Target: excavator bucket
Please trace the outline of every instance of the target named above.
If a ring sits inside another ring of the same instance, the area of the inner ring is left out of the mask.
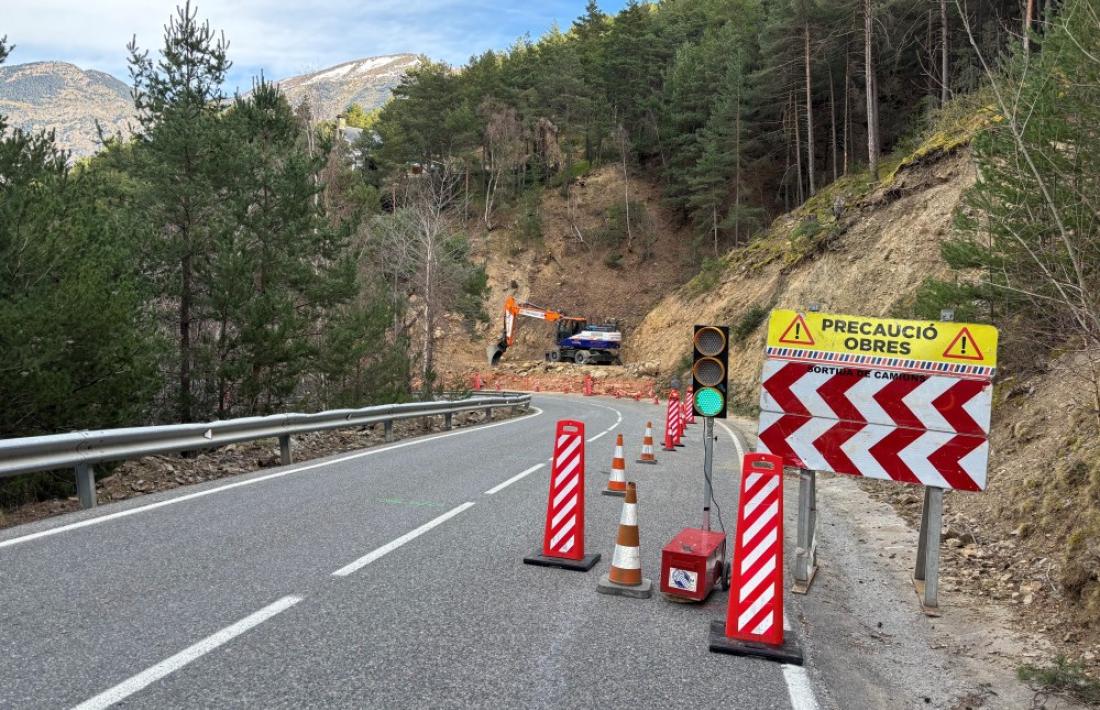
[[[487,348],[487,356],[489,364],[494,367],[498,365],[501,358],[507,349],[507,340],[503,337],[501,340]]]

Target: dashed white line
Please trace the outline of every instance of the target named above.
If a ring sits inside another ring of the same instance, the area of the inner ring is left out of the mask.
[[[101,710],[121,701],[201,657],[300,602],[302,598],[295,596],[287,596],[225,628],[119,684],[76,706],[73,710]]]
[[[508,486],[520,480],[530,474],[546,466],[545,462],[533,466],[501,483],[488,490],[483,494],[488,495],[492,495],[502,490]]]
[[[380,558],[459,514],[473,506],[475,502],[467,502],[436,518],[345,566],[334,572],[332,576],[348,576],[368,565]]]
[[[100,516],[22,536],[6,540],[0,542],[0,549],[37,539],[51,536],[168,506],[241,487],[248,486],[294,474],[362,458],[402,448],[515,423],[529,418],[521,417],[492,424],[467,428],[456,431],[375,448],[322,462],[297,467],[180,496],[150,504]],[[536,416],[543,414],[543,410],[532,406]]]

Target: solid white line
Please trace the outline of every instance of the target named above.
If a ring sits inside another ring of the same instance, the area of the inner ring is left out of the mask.
[[[110,707],[212,651],[301,601],[299,596],[287,596],[225,628],[119,684],[76,706],[73,710],[99,710]]]
[[[501,483],[488,490],[483,494],[488,495],[492,495],[502,490],[508,486],[520,480],[530,474],[546,466],[545,462],[533,466]]]
[[[145,505],[68,524],[0,542],[0,549],[22,543],[90,526],[225,491],[283,477],[289,475],[350,461],[406,447],[519,422],[529,418],[525,416],[500,422],[412,440],[375,448],[326,461],[302,466],[220,486]],[[536,407],[531,407],[537,413],[533,416],[540,416],[544,412]]]
[[[606,430],[598,434],[588,438],[587,441],[590,443],[595,441],[610,433],[611,430]]]
[[[818,706],[807,671],[804,667],[786,664],[781,666],[787,688],[792,710],[818,710]],[[745,453],[737,435],[722,421],[717,423],[724,429],[731,439],[740,458],[744,459]],[[791,627],[786,615],[784,612],[783,625],[785,630],[790,631]]]
[[[791,704],[793,710],[819,710],[807,671],[804,667],[786,664],[782,664],[783,676],[788,688],[788,692]]]
[[[362,557],[357,560],[334,572],[332,576],[348,576],[369,564],[452,518],[473,506],[474,502],[467,502],[438,517]]]
[[[738,454],[739,458],[743,459],[745,455],[745,452],[741,444],[737,435],[724,423],[719,421],[718,424],[724,429],[731,439]]]

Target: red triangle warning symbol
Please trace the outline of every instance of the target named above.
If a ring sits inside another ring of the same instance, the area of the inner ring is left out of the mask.
[[[945,358],[964,360],[980,361],[984,360],[984,356],[977,343],[968,329],[969,328],[963,327],[942,355]]]
[[[796,314],[796,318],[791,323],[780,338],[778,342],[786,344],[810,346],[815,345],[815,341],[806,323],[801,314]]]

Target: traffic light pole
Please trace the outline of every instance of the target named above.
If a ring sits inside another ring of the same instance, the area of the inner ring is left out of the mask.
[[[704,417],[704,467],[704,482],[703,531],[711,531],[710,518],[710,512],[713,499],[712,478],[713,467],[714,417]]]

